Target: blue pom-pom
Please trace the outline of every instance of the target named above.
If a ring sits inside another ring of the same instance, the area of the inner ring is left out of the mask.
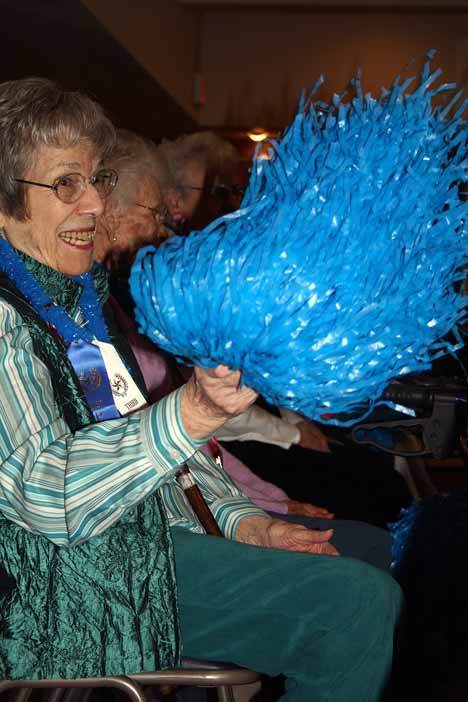
[[[431,73],[427,62],[416,88],[410,93],[411,79],[401,83],[398,78],[379,98],[363,94],[359,78],[354,79],[354,93],[348,102],[335,95],[329,106],[302,99],[297,115],[281,139],[271,145],[271,160],[255,159],[250,182],[240,210],[185,238],[174,237],[157,250],[151,247],[140,252],[131,274],[131,286],[139,328],[159,346],[181,358],[203,366],[222,364],[242,371],[243,382],[259,391],[272,404],[296,410],[311,418],[368,411],[393,377],[427,369],[436,356],[456,349],[444,337],[467,316],[463,300],[455,288],[467,260],[466,251],[468,204],[459,200],[458,185],[465,178],[468,129],[462,117],[467,102],[459,105],[460,93],[451,98],[454,85],[433,86],[440,72]]]

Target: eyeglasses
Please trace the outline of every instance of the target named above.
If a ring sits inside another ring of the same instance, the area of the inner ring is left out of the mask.
[[[117,172],[111,169],[102,169],[95,174],[88,178],[78,173],[72,173],[60,176],[51,184],[47,184],[23,179],[15,178],[14,180],[19,183],[47,188],[53,190],[58,199],[67,204],[71,204],[78,201],[86,189],[88,184],[92,185],[102,199],[107,198],[117,184],[118,178]]]
[[[156,224],[164,223],[168,217],[168,210],[166,206],[162,205],[154,207],[147,206],[139,203],[134,203],[135,205],[145,209],[151,212],[154,220]]]

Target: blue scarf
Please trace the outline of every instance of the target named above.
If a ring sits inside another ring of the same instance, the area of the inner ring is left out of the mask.
[[[103,358],[100,349],[92,342],[96,340],[111,343],[92,275],[88,273],[70,278],[82,287],[80,306],[84,319],[83,324],[78,324],[66,311],[63,307],[55,303],[41,285],[27,268],[16,251],[6,239],[0,237],[0,268],[10,279],[35,311],[47,324],[53,334],[58,335],[67,348],[67,355],[74,368],[85,396],[97,421],[121,417],[114,403],[112,392]]]

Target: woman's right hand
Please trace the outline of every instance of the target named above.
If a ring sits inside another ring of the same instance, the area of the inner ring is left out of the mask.
[[[240,371],[232,371],[225,366],[221,365],[210,369],[195,367],[191,377],[184,387],[184,391],[181,399],[181,415],[185,430],[192,438],[201,439],[210,436],[230,418],[244,412],[257,399],[257,393],[248,387],[240,385],[241,375]]]

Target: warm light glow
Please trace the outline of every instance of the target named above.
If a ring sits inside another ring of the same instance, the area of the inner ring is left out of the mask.
[[[248,138],[255,142],[260,142],[264,141],[269,135],[264,129],[257,127],[252,129],[247,133]]]
[[[272,150],[270,147],[269,143],[265,143],[260,146],[256,154],[256,158],[259,160],[271,160],[272,156]]]

